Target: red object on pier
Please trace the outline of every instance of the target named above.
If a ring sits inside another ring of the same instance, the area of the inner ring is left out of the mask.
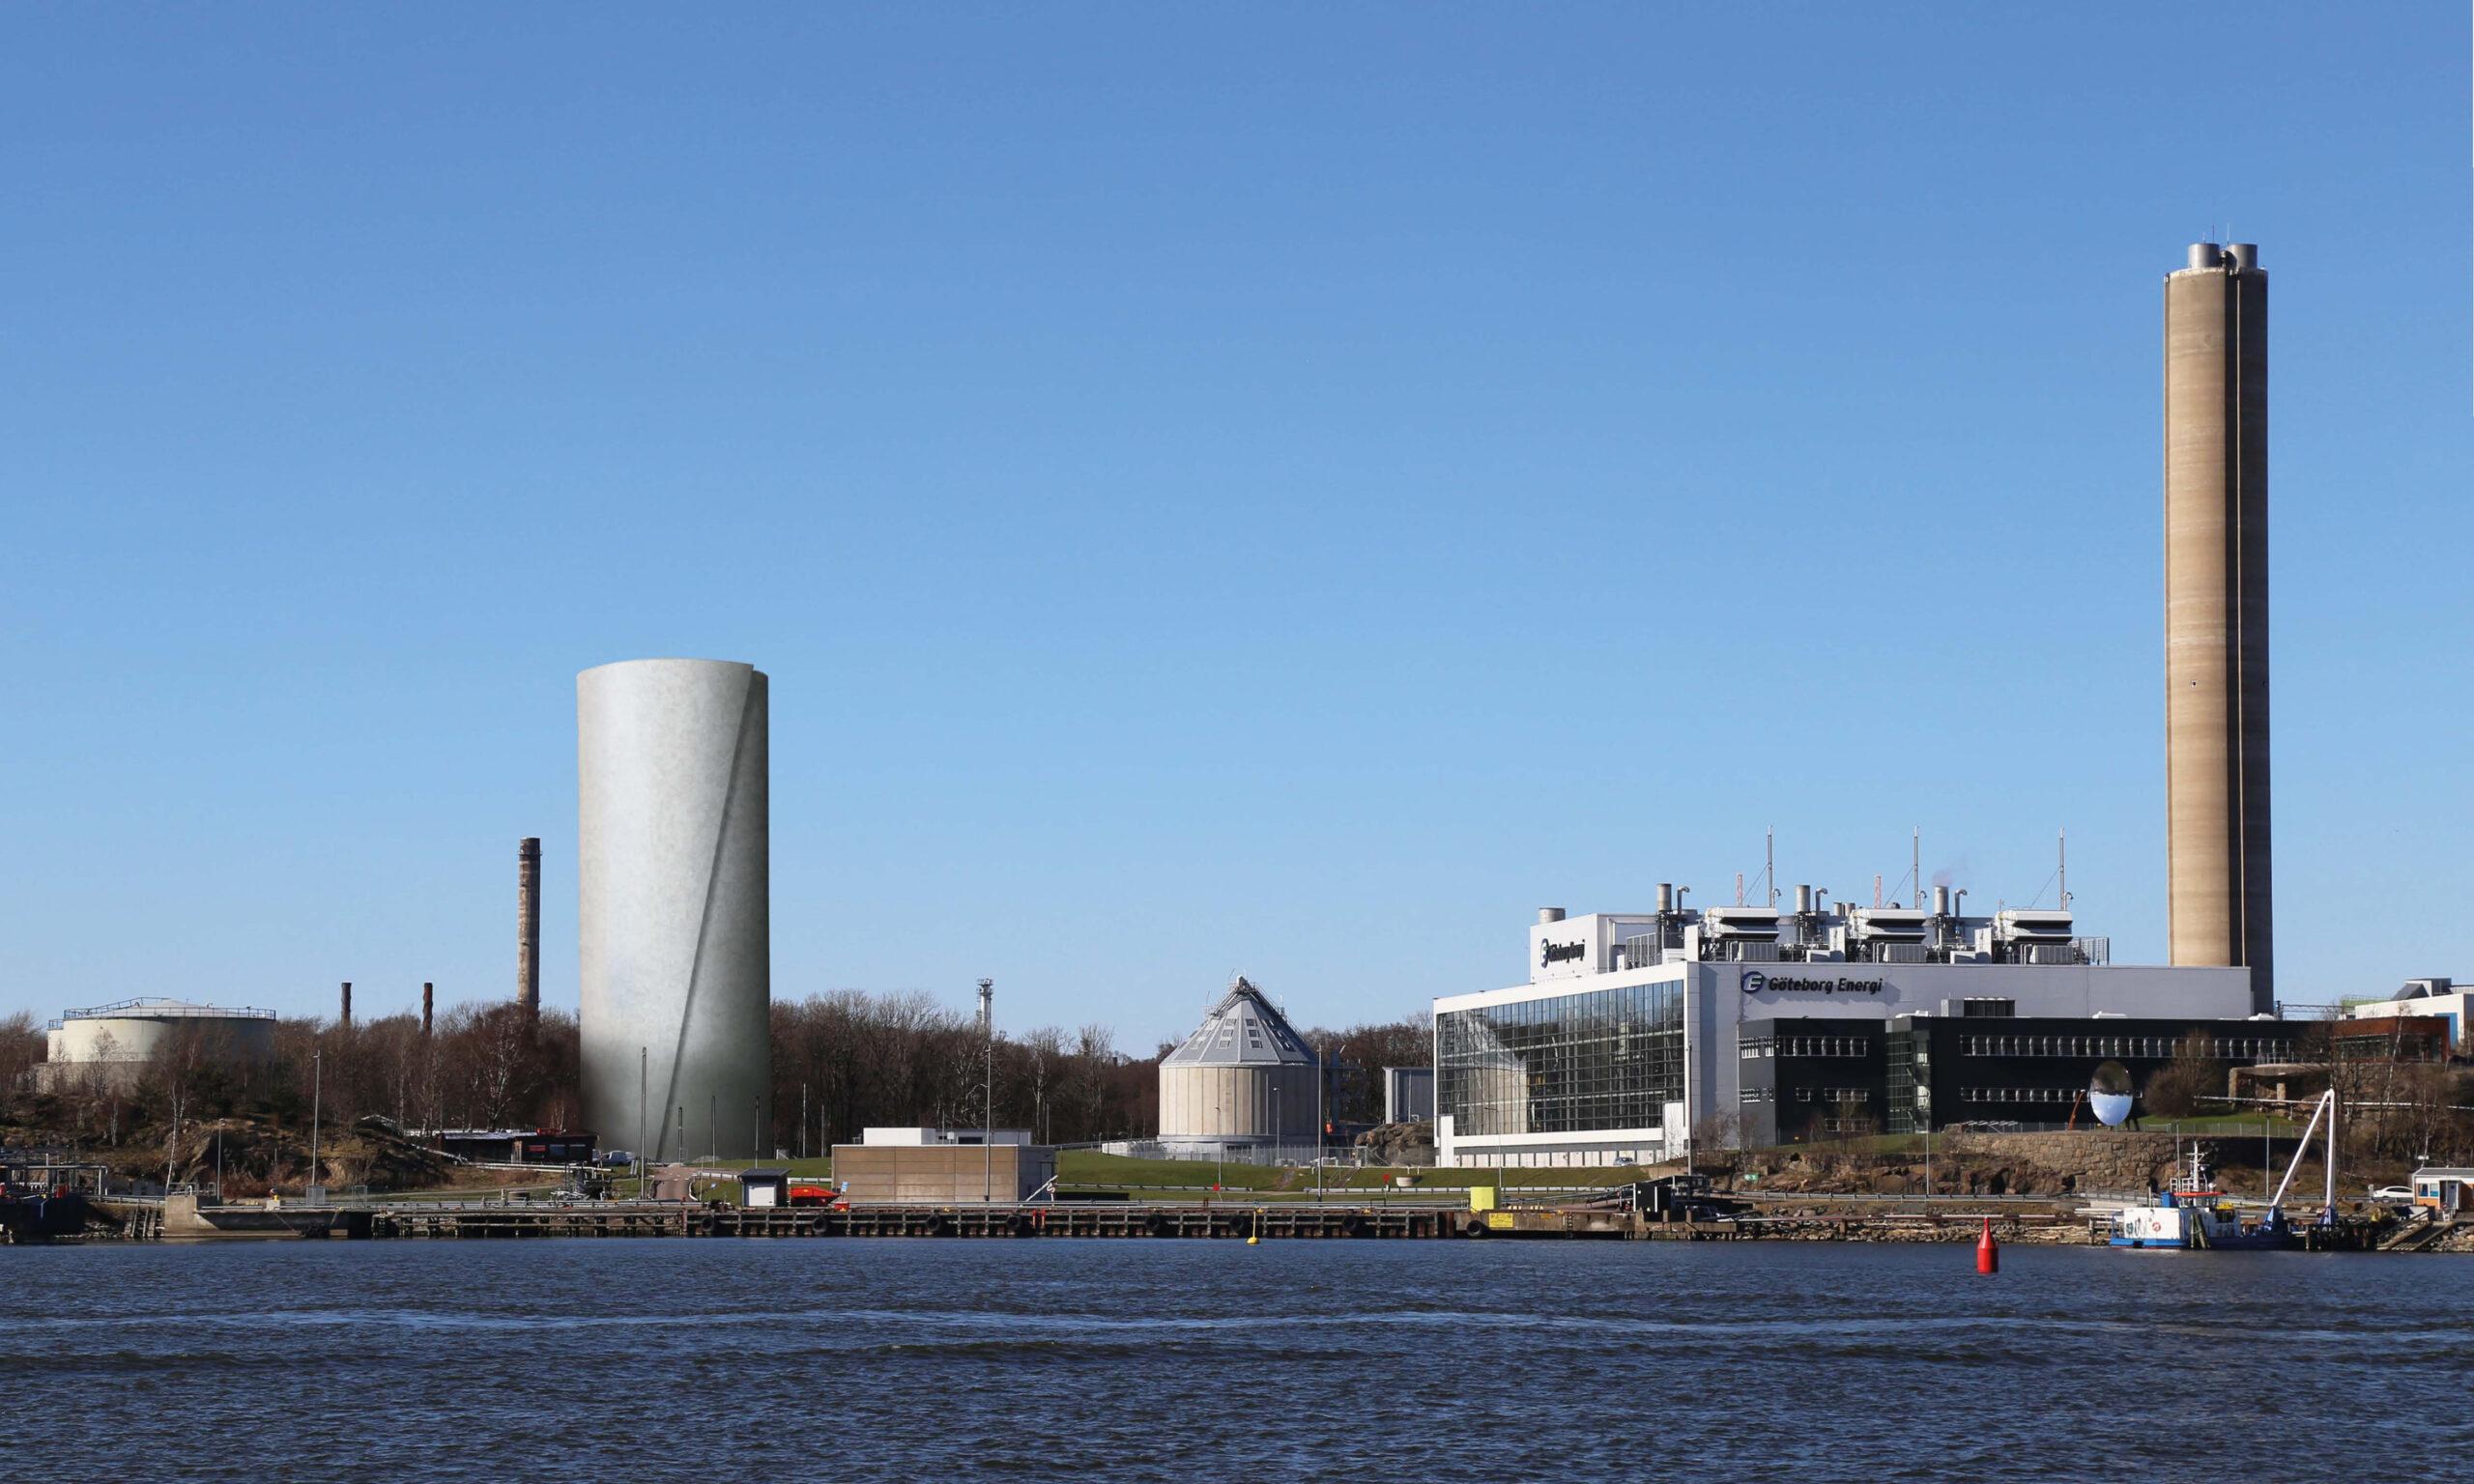
[[[1981,1274],[1993,1274],[1999,1270],[1999,1246],[1991,1231],[1989,1215],[1984,1220],[1982,1230],[1976,1250],[1977,1262],[1977,1271]]]

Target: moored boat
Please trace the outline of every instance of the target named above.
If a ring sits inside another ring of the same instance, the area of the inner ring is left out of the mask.
[[[2124,1208],[2114,1218],[2111,1245],[2122,1247],[2187,1249],[2266,1250],[2294,1246],[2298,1240],[2280,1208],[2272,1206],[2255,1217],[2247,1217],[2229,1196],[2219,1189],[2194,1146],[2187,1171],[2176,1173],[2151,1204]]]

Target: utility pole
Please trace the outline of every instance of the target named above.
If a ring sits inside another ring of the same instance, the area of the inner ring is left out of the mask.
[[[164,1184],[164,1193],[167,1204],[172,1190],[174,1171],[181,1122],[182,1102],[177,1089],[174,1093],[174,1123],[170,1140],[167,1144],[166,1158],[166,1176]]]
[[[1325,1079],[1323,1061],[1319,1044],[1312,1044],[1316,1083],[1316,1105],[1314,1140],[1316,1178],[1316,1197],[1318,1204],[1324,1200],[1324,1140],[1327,1127],[1324,1114]]]
[[[636,1159],[638,1183],[637,1199],[645,1199],[649,1152],[646,1146],[648,1077],[648,1046],[640,1044],[639,1133]]]
[[[983,1203],[992,1201],[992,1114],[993,1064],[992,980],[983,978],[977,981],[980,1017],[985,1045],[986,1063],[986,1080],[983,1087],[984,1131],[984,1181]]]
[[[313,1050],[313,1134],[310,1165],[304,1192],[314,1200],[324,1201],[320,1179],[319,1142],[322,1092],[322,1051]]]
[[[807,1156],[808,1146],[807,1139],[808,1095],[807,1083],[801,1082],[801,1108],[799,1127],[799,1157],[804,1160]]]

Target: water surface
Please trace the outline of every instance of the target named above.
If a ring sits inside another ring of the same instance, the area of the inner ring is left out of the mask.
[[[100,1460],[148,1460],[142,1476],[189,1479],[954,1478],[1174,1479],[1654,1477],[1832,1480],[2396,1476],[2452,1466],[2474,1437],[2474,1259],[2007,1248],[1999,1275],[1979,1279],[1967,1246],[1781,1243],[647,1241],[101,1245],[0,1250],[0,1387],[18,1421],[15,1476],[95,1477]]]

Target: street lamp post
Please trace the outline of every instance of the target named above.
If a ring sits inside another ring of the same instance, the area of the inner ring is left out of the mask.
[[[313,1050],[313,1133],[310,1164],[304,1193],[314,1201],[323,1201],[323,1192],[319,1172],[319,1143],[322,1096],[322,1051]]]
[[[1326,1126],[1324,1115],[1325,1074],[1319,1044],[1311,1044],[1315,1075],[1316,1108],[1314,1123],[1314,1154],[1316,1177],[1316,1197],[1318,1204],[1324,1200],[1324,1140]]]
[[[983,977],[977,983],[986,1058],[986,1080],[984,1084],[983,1110],[984,1182],[983,1204],[992,1201],[992,1102],[993,1070],[992,981]]]

